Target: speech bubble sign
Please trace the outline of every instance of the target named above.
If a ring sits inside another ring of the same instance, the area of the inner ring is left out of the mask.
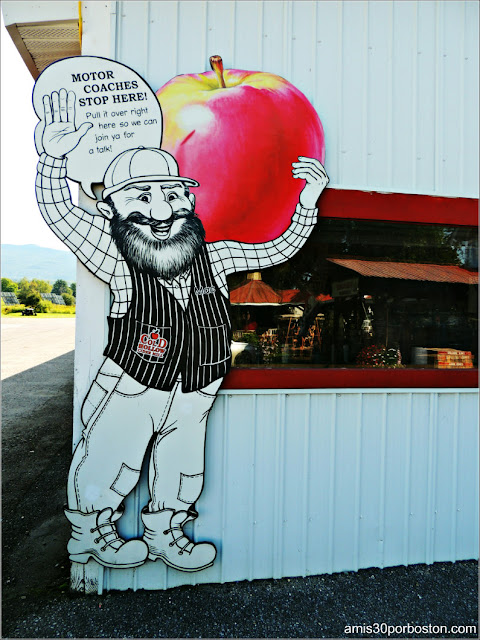
[[[38,77],[33,90],[33,104],[35,112],[40,121],[35,130],[35,143],[38,154],[43,153],[43,134],[45,123],[44,97],[64,89],[75,94],[75,128],[78,129],[84,122],[93,125],[81,139],[77,146],[67,154],[67,177],[80,183],[85,193],[95,199],[92,184],[102,182],[108,165],[123,151],[141,146],[160,148],[162,137],[162,112],[156,95],[140,75],[127,66],[109,59],[95,56],[78,56],[63,59],[51,64]]]

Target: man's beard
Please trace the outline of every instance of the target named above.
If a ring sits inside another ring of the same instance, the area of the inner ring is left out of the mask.
[[[112,238],[124,259],[141,271],[166,280],[170,280],[187,271],[202,247],[205,236],[205,231],[201,221],[194,212],[186,209],[173,213],[173,220],[180,219],[184,220],[182,227],[178,232],[165,240],[159,240],[145,236],[137,225],[154,226],[159,222],[146,217],[139,213],[130,214],[126,219],[122,219],[115,208],[113,202],[109,202],[114,214],[110,221]]]

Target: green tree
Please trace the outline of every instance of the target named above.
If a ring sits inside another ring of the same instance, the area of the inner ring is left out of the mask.
[[[18,282],[18,286],[17,297],[21,304],[27,304],[26,300],[32,291],[32,289],[30,285],[30,281],[24,277]]]
[[[30,285],[40,293],[50,293],[52,289],[52,286],[48,281],[44,280],[37,279],[33,279],[30,283]]]
[[[61,279],[57,279],[54,284],[51,290],[52,293],[59,295],[66,293],[72,295],[72,290],[68,285],[66,281]]]
[[[52,291],[52,287],[48,281],[39,279],[32,279],[31,281],[24,277],[18,282],[18,291],[26,291],[30,289],[34,289],[39,293],[48,293]]]
[[[72,291],[72,295],[75,297],[76,297],[76,283],[74,282],[73,281],[70,285],[70,287]]]
[[[30,286],[30,282],[27,278],[23,277],[18,283],[18,291],[20,292],[28,290],[29,286]]]
[[[20,302],[26,306],[36,307],[41,301],[41,296],[39,292],[32,286],[28,286],[30,287],[25,287],[18,291],[17,296]]]
[[[15,293],[18,291],[18,287],[17,283],[12,280],[8,278],[1,278],[1,291],[4,292],[10,292]]]
[[[63,293],[61,294],[66,306],[74,306],[75,304],[75,299],[72,294],[67,293]]]

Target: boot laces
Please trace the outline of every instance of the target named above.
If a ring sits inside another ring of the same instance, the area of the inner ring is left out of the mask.
[[[94,539],[94,543],[99,543],[102,539],[105,544],[101,547],[101,551],[105,551],[108,547],[108,546],[112,546],[117,549],[122,545],[123,541],[119,536],[116,528],[113,523],[109,523],[107,522],[90,529],[91,534],[98,530],[101,535]],[[111,535],[115,536],[110,540],[106,540],[106,537]],[[108,529],[102,534],[100,530],[105,527]],[[117,542],[118,544],[114,546]]]
[[[185,552],[190,554],[195,546],[195,544],[187,538],[183,532],[182,528],[180,526],[176,526],[165,530],[163,533],[166,535],[170,533],[174,536],[173,531],[180,531],[181,535],[176,538],[174,537],[172,541],[169,543],[169,547],[178,546],[179,548],[178,554],[181,555]],[[179,541],[184,539],[186,540],[186,544],[182,547],[180,546]],[[189,545],[192,547],[189,549]]]

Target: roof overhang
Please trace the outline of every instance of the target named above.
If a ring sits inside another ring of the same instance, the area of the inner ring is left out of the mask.
[[[462,267],[455,265],[392,262],[388,261],[381,261],[354,259],[345,259],[327,258],[328,261],[345,268],[352,270],[361,275],[367,277],[375,277],[416,281],[443,282],[473,285],[478,284],[478,271],[470,271]]]
[[[81,3],[68,1],[56,2],[46,1],[33,3],[29,2],[5,1],[1,4],[6,28],[30,72],[35,79],[50,64],[62,58],[81,55],[81,18],[80,13]]]

